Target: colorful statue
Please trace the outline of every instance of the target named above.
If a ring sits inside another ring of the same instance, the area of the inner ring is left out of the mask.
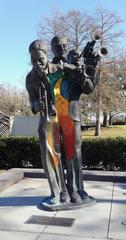
[[[38,131],[39,135],[41,155],[42,164],[50,186],[51,196],[48,200],[48,204],[58,204],[61,202],[67,202],[69,199],[65,183],[60,160],[59,141],[59,127],[57,123],[56,114],[56,112],[53,104],[54,98],[53,94],[51,94],[51,88],[48,76],[54,76],[54,82],[57,78],[57,74],[58,66],[48,63],[47,56],[47,48],[44,42],[39,40],[35,40],[37,41],[32,42],[29,47],[29,51],[31,56],[31,60],[33,67],[31,71],[26,78],[26,86],[29,96],[31,107],[32,112],[35,114],[40,111],[40,118]],[[55,118],[55,124],[53,123]]]
[[[51,197],[43,204],[47,207],[53,210],[68,209],[72,209],[79,205],[90,205],[95,203],[95,200],[84,191],[83,183],[82,168],[81,145],[80,113],[79,106],[79,100],[81,93],[88,94],[93,91],[98,81],[96,76],[94,67],[81,67],[79,61],[79,53],[75,50],[70,51],[68,55],[68,61],[65,57],[66,51],[66,38],[56,36],[51,40],[51,45],[54,56],[53,63],[49,63],[47,59],[47,48],[44,42],[37,40],[30,44],[29,50],[33,67],[31,71],[26,78],[26,87],[28,92],[31,105],[31,109],[34,114],[40,111],[40,121],[38,129],[40,144],[42,164],[48,180],[51,192]],[[63,142],[65,154],[67,180],[65,180],[61,157],[61,142]]]
[[[57,63],[61,63],[65,68],[66,62],[71,63],[69,64],[74,64],[75,68],[70,72],[66,70],[61,78],[57,81],[56,85],[59,92],[55,94],[56,100],[55,106],[57,110],[59,123],[61,129],[64,146],[66,160],[67,176],[67,188],[70,196],[71,202],[75,203],[88,202],[94,202],[93,198],[89,197],[85,191],[84,192],[82,169],[82,163],[81,146],[82,142],[81,137],[81,121],[79,100],[82,93],[88,94],[92,92],[97,84],[98,80],[95,73],[95,68],[92,66],[85,67],[85,72],[82,66],[80,66],[80,55],[78,51],[73,49],[68,53],[67,59],[65,58],[66,50],[66,45],[67,41],[63,37],[55,36],[51,42],[51,47],[54,54],[53,62]]]

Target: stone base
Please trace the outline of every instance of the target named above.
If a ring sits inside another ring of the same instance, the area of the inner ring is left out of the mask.
[[[43,200],[41,204],[40,209],[48,211],[62,211],[73,210],[82,208],[87,207],[89,207],[95,205],[97,203],[95,199],[93,198],[92,197],[90,201],[89,201],[85,199],[83,202],[79,203],[73,203],[69,202],[65,203],[60,203],[55,205],[53,204],[49,204],[46,202],[47,198]]]

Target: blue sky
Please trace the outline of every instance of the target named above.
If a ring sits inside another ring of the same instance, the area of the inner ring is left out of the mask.
[[[95,8],[99,5],[111,11],[113,11],[125,21],[121,26],[122,30],[126,33],[126,0],[0,0],[0,37],[1,35],[0,44],[0,83],[8,83],[14,86],[23,88],[25,85],[25,79],[26,75],[31,68],[29,64],[30,60],[28,51],[28,47],[31,42],[37,38],[38,26],[43,16],[48,15],[51,9],[55,7],[59,8],[62,12],[66,13],[69,9],[75,9],[83,11],[83,10],[90,14],[94,13]]]

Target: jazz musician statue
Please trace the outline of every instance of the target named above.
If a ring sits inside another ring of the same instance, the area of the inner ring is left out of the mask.
[[[54,57],[52,61],[54,64],[60,63],[65,66],[67,62],[74,65],[76,68],[69,73],[69,71],[64,72],[64,77],[62,81],[59,81],[59,85],[60,93],[58,97],[58,103],[56,107],[58,114],[59,123],[61,130],[64,146],[66,163],[67,173],[67,187],[70,197],[71,201],[74,203],[78,203],[85,202],[85,203],[94,201],[94,199],[85,192],[83,184],[82,166],[81,143],[82,145],[81,134],[81,121],[79,101],[81,93],[90,94],[95,88],[98,82],[98,75],[95,69],[97,62],[94,57],[93,49],[92,44],[90,48],[88,42],[88,51],[89,55],[84,58],[85,61],[89,60],[90,55],[90,60],[93,56],[93,60],[89,65],[85,64],[85,66],[80,66],[80,56],[79,52],[75,49],[71,50],[66,57],[67,50],[66,52],[67,38],[59,36],[55,36],[51,41],[51,46]],[[87,44],[85,48],[87,53]]]
[[[51,195],[46,202],[50,205],[59,205],[61,202],[66,203],[69,201],[69,197],[65,183],[60,160],[59,143],[55,141],[54,137],[57,133],[53,132],[59,130],[57,123],[53,124],[53,122],[56,117],[56,113],[54,105],[54,98],[52,92],[51,94],[51,89],[49,79],[50,75],[55,83],[55,77],[57,80],[57,73],[59,76],[58,69],[59,68],[57,65],[48,63],[47,54],[47,46],[43,41],[39,40],[35,40],[30,44],[29,48],[29,52],[31,57],[32,69],[28,74],[26,78],[26,88],[29,95],[29,99],[31,107],[33,114],[40,112],[40,118],[38,130],[40,145],[41,155],[41,159],[43,167],[49,183]]]
[[[95,203],[95,200],[84,191],[83,185],[82,170],[81,147],[80,117],[79,106],[79,98],[81,93],[85,93],[88,94],[93,91],[97,83],[97,78],[95,72],[95,67],[85,68],[85,70],[77,65],[77,58],[75,62],[76,51],[69,52],[68,59],[67,61],[64,56],[66,53],[66,40],[64,43],[64,38],[55,36],[54,39],[55,39],[57,44],[53,44],[55,41],[51,40],[52,50],[55,54],[53,63],[49,63],[47,57],[47,48],[44,42],[40,40],[36,40],[31,43],[29,47],[29,51],[33,68],[26,78],[26,87],[28,92],[31,105],[31,109],[34,114],[40,111],[40,119],[38,131],[39,135],[41,155],[42,164],[49,183],[51,194],[50,198],[47,199],[45,205],[52,210],[68,209],[72,209],[79,205],[90,205]],[[67,181],[65,180],[62,166],[60,149],[61,145],[61,139],[63,140],[64,146],[67,170]]]

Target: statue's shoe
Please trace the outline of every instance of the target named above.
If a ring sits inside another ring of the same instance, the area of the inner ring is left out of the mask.
[[[82,200],[87,196],[88,196],[87,192],[83,190],[79,191],[78,192],[78,193],[80,196]]]
[[[59,196],[57,197],[51,197],[44,199],[41,203],[41,204],[40,208],[48,211],[60,211],[69,210],[73,210],[81,208],[88,207],[92,206],[96,204],[96,200],[92,197],[87,195],[84,196],[86,197],[82,200],[81,198],[77,198],[75,199],[74,197],[74,202],[70,201],[66,202],[61,202]],[[75,195],[74,196],[75,198]]]
[[[51,197],[47,198],[46,201],[43,202],[44,205],[59,205],[60,203],[60,196],[58,195],[59,196]]]
[[[70,198],[68,192],[66,191],[62,192],[61,191],[60,198],[60,202],[62,203],[66,203],[70,202]]]
[[[95,198],[92,197],[88,195],[86,191],[82,191],[80,192],[78,191],[79,194],[83,202],[83,204],[91,206],[89,205],[95,205],[97,203],[95,199]]]
[[[67,201],[62,201],[61,203],[60,198],[61,200],[60,196],[56,196],[58,197],[49,197],[44,199],[41,203],[41,208],[48,211],[56,211],[65,210],[67,209],[69,204],[70,204],[70,200],[69,202],[67,197]]]
[[[88,195],[86,195],[85,198],[83,198],[82,202],[83,200],[83,205],[87,206],[91,206],[96,204],[97,203],[95,199],[95,198],[92,197]]]
[[[71,193],[70,194],[70,199],[71,203],[76,204],[81,204],[83,201],[80,196],[77,192],[73,192]]]

